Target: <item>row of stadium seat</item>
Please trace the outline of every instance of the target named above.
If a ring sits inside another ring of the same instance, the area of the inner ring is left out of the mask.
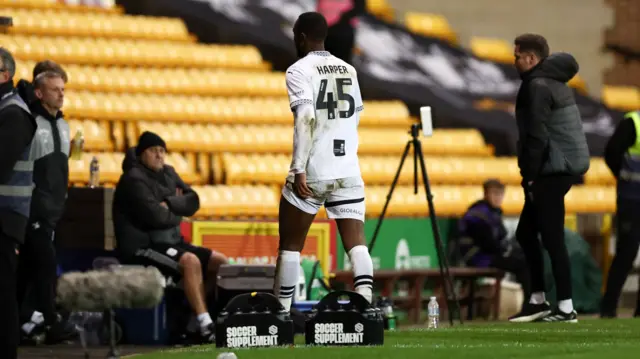
[[[165,40],[189,42],[194,42],[183,21],[178,18],[171,18],[136,16],[127,16],[109,13],[94,13],[86,14],[74,12],[52,10],[9,9],[1,8],[0,15],[13,17],[13,25],[9,33],[18,34],[26,34],[52,36],[81,36],[136,39]]]
[[[265,153],[290,153],[293,134],[293,126],[257,125],[244,125],[182,124],[170,124],[158,122],[146,122],[138,124],[139,132],[147,130],[157,133],[164,138],[170,148],[176,151],[189,152],[202,152]],[[485,156],[491,155],[491,148],[485,144],[482,136],[477,130],[469,129],[443,129],[435,131],[432,137],[423,141],[423,153],[432,155]],[[401,154],[410,137],[405,129],[392,129],[360,128],[359,133],[359,154],[373,154],[396,155]]]
[[[69,164],[70,175],[69,182],[78,185],[83,185],[88,183],[90,170],[90,163],[93,157],[97,157],[100,168],[100,183],[113,184],[117,182],[122,172],[122,163],[125,157],[125,153],[100,153],[84,152],[81,160],[76,160],[70,159]],[[176,171],[186,183],[197,183],[201,180],[200,175],[195,172],[195,165],[189,163],[187,157],[177,153],[169,153],[166,158],[166,163],[174,167]]]
[[[80,128],[83,132],[86,151],[123,151],[125,143],[133,144],[142,131],[148,130],[159,133],[167,142],[170,151],[199,153],[216,152],[249,153],[287,153],[291,152],[292,126],[228,125],[200,124],[184,124],[149,122],[129,123],[88,120],[81,120],[70,118],[69,123],[73,137]],[[459,130],[437,129],[432,137],[423,142],[423,153],[430,155],[486,156],[490,155],[492,150],[484,142],[481,135],[476,130]],[[408,138],[405,129],[371,128],[364,126],[360,129],[361,139],[360,154],[400,154]]]
[[[131,67],[112,67],[72,65],[65,65],[64,68],[70,79],[65,89],[103,92],[194,95],[225,96],[287,96],[284,73],[273,72],[235,71],[224,69],[176,68],[171,69]],[[17,77],[32,81],[32,70],[37,62],[34,61],[17,61]]]
[[[210,97],[148,94],[124,94],[75,91],[67,91],[64,110],[69,118],[85,118],[120,121],[170,121],[217,124],[222,123],[245,124],[292,124],[292,115],[287,97],[243,97]],[[365,109],[362,118],[362,126],[391,126],[407,128],[411,122],[408,109],[402,102],[396,101],[374,102],[364,102]]]
[[[241,69],[250,69],[262,71],[269,69],[270,65],[264,62],[258,49],[253,46],[245,45],[232,45],[185,43],[166,41],[161,41],[80,37],[53,37],[0,34],[0,43],[15,55],[17,59],[25,60],[40,61],[48,59],[64,64],[111,65],[132,66],[179,67],[202,67]]]
[[[78,130],[82,130],[84,141],[84,149],[91,151],[113,151],[114,147],[112,142],[109,123],[105,121],[83,120],[70,119],[66,121],[69,123],[72,138],[76,134]]]
[[[63,12],[75,12],[88,14],[97,13],[123,14],[123,9],[115,5],[115,0],[100,0],[102,6],[87,6],[79,0],[0,0],[0,9],[22,9],[45,10],[53,10]],[[106,6],[108,4],[111,6]]]
[[[602,101],[608,106],[623,111],[637,111],[640,107],[640,88],[633,86],[603,86],[602,93]]]
[[[201,208],[195,218],[226,217],[277,217],[280,187],[258,186],[195,186],[194,188],[200,197]],[[565,198],[566,213],[598,213],[615,211],[615,189],[611,187],[589,186],[574,186]],[[471,203],[482,198],[482,188],[475,186],[432,186],[436,214],[441,217],[458,216],[463,214]],[[423,189],[416,195],[412,186],[398,186],[394,192],[387,214],[391,216],[428,216],[428,207]],[[365,191],[367,217],[371,218],[379,216],[390,188],[382,186],[368,186]],[[519,215],[524,202],[524,194],[520,186],[507,186],[503,208],[505,215]],[[318,218],[326,218],[325,210],[320,210]]]
[[[486,179],[493,178],[500,179],[504,184],[517,185],[521,184],[521,177],[516,158],[475,157],[426,157],[425,161],[430,182],[434,184],[461,185],[482,184]],[[291,159],[289,155],[279,154],[280,155],[235,154],[225,153],[222,157],[223,167],[225,171],[225,183],[231,185],[252,183],[271,184],[281,184],[288,170]],[[359,161],[363,178],[368,185],[387,185],[391,184],[398,168],[399,162],[399,156],[360,156]],[[615,185],[615,180],[601,158],[591,158],[591,167],[585,178],[585,184],[602,185]],[[414,171],[411,159],[404,164],[399,180],[399,185],[412,185],[414,177]]]
[[[220,155],[207,156],[202,159],[205,163],[197,159],[196,154],[183,154],[172,152],[168,154],[167,163],[172,164],[188,184],[207,183],[210,169],[224,173],[224,183],[228,185],[281,185],[287,174],[290,162],[290,155],[278,154],[248,155],[224,153]],[[501,158],[437,157],[427,157],[426,162],[430,183],[437,185],[473,185],[480,186],[486,179],[497,178],[506,184],[516,186],[520,184],[521,179],[515,158]],[[97,156],[101,167],[101,181],[105,183],[115,183],[122,172],[123,153],[98,153],[88,152],[83,154],[82,159],[70,161],[71,182],[81,185],[87,183],[89,176],[89,165],[93,156]],[[370,156],[364,155],[359,158],[363,178],[367,185],[391,185],[400,161],[397,156]],[[586,185],[611,186],[616,182],[601,158],[592,158],[591,167],[585,178]],[[413,181],[413,169],[412,160],[405,162],[398,185],[411,185]],[[222,177],[221,173],[216,174]]]

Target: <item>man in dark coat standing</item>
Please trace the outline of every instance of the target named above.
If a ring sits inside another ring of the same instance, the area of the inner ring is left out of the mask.
[[[577,74],[579,67],[574,57],[566,53],[549,54],[549,47],[545,38],[534,34],[524,34],[515,39],[515,65],[521,76],[522,82],[516,101],[516,118],[519,132],[518,151],[518,162],[522,177],[522,184],[525,194],[525,202],[515,235],[525,254],[531,277],[532,292],[523,311],[509,320],[516,322],[541,321],[548,322],[578,322],[577,315],[573,308],[570,263],[564,237],[564,223],[565,213],[564,198],[574,183],[578,183],[589,167],[590,157],[579,110],[574,97],[574,91],[565,84]],[[545,297],[544,270],[542,244],[549,254],[557,290],[558,305],[552,309]]]

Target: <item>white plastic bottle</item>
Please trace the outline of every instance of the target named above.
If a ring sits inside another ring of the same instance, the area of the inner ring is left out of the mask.
[[[438,328],[439,322],[439,305],[435,296],[431,296],[428,305],[428,328],[430,329],[434,329]]]

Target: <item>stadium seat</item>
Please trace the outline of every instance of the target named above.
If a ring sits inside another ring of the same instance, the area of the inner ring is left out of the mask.
[[[253,71],[233,71],[218,69],[196,69],[186,68],[172,69],[120,67],[112,67],[72,65],[65,65],[64,67],[69,76],[68,90],[123,93],[169,94],[180,95],[227,96],[264,96],[287,97],[284,73],[260,73]],[[17,62],[18,74],[17,79],[22,78],[31,81],[31,70],[35,65],[36,61],[21,61]]]
[[[585,184],[592,185],[604,185],[615,186],[616,180],[607,166],[603,158],[591,158],[590,167],[588,171],[585,176]]]
[[[194,217],[199,218],[207,218],[214,217],[218,218],[251,216],[252,217],[267,217],[272,218],[277,217],[279,196],[273,188],[265,186],[228,186],[221,185],[217,186],[194,186],[193,189],[199,194],[201,207]]]
[[[192,40],[184,24],[181,19],[161,18],[152,18],[144,16],[128,16],[105,13],[82,13],[52,10],[2,9],[3,15],[12,17],[14,25],[9,32],[16,34],[54,36],[83,36],[117,38],[179,41],[188,42]]]
[[[577,74],[567,83],[570,87],[574,88],[584,95],[588,95],[588,90],[586,82],[581,78],[579,74]]]
[[[150,122],[145,121],[137,123],[138,129],[135,136],[145,130],[156,132],[164,138],[169,148],[174,151],[195,152],[265,153],[291,153],[293,131],[292,126],[274,125],[232,125],[196,124],[165,122]],[[434,136],[424,141],[423,150],[424,155],[440,155],[482,157],[488,156],[490,152],[481,135],[475,130],[450,130],[443,129],[434,131]],[[409,137],[405,129],[388,129],[362,128],[359,132],[360,141],[359,154],[398,155],[402,153]]]
[[[395,20],[395,12],[393,8],[389,4],[387,0],[366,0],[366,8],[367,12],[387,22],[393,23]]]
[[[602,101],[608,106],[615,109],[623,111],[633,111],[640,108],[640,91],[637,87],[627,86],[607,86],[605,85],[602,90]]]
[[[78,185],[85,185],[88,183],[90,174],[90,164],[94,156],[98,158],[99,168],[99,177],[100,183],[116,184],[122,172],[122,163],[126,154],[119,152],[84,152],[80,160],[69,159],[70,175],[70,183]],[[201,183],[201,178],[180,153],[169,153],[166,158],[166,163],[173,166],[177,172],[186,183],[193,184]]]
[[[78,5],[70,5],[57,0],[0,0],[0,9],[28,9],[53,10],[63,12],[95,13],[102,13],[119,14],[123,13],[123,9],[117,6],[104,7],[102,6],[86,6],[79,3]]]
[[[443,15],[424,13],[409,12],[405,14],[405,25],[410,31],[423,36],[434,37],[453,44],[457,44],[458,42],[457,36],[451,28],[446,18]]]
[[[475,157],[427,157],[425,160],[430,181],[433,184],[458,185],[480,185],[489,178],[497,178],[507,184],[518,185],[522,182],[516,160],[512,158]],[[255,183],[260,184],[271,184],[280,185],[287,174],[291,158],[289,154],[240,154],[224,153],[223,158],[223,163],[225,174],[225,183],[230,185]],[[362,155],[359,159],[363,179],[367,185],[391,185],[401,159],[397,156],[380,156]],[[413,170],[412,157],[403,165],[403,171],[399,179],[399,185],[411,185],[413,181]]]
[[[70,116],[96,119],[115,120],[172,121],[223,124],[291,124],[292,116],[286,96],[280,97],[212,97],[145,94],[144,93],[122,94],[99,92],[77,91],[68,90],[66,96],[65,112]],[[383,123],[395,124],[395,127],[402,125],[402,132],[408,132],[410,121],[407,116],[408,112],[405,105],[396,103],[383,104],[379,103],[374,103],[371,114],[363,116],[363,127],[372,122],[374,126]],[[376,107],[385,109],[376,114]],[[445,137],[437,137],[444,141]]]
[[[71,132],[71,141],[76,136],[77,131],[81,129],[84,137],[84,150],[93,151],[112,151],[114,147],[110,139],[110,131],[109,124],[105,122],[101,122],[93,120],[84,120],[68,119],[67,121],[69,124]]]
[[[565,199],[567,213],[605,213],[615,211],[615,188],[599,186],[574,186]],[[470,204],[482,198],[482,186],[433,186],[432,191],[434,198],[434,203],[437,217],[459,217],[464,213]],[[428,207],[423,187],[418,188],[418,195],[414,194],[414,186],[398,186],[394,192],[388,210],[388,216],[418,216],[423,217],[428,215]],[[366,209],[368,217],[379,217],[389,190],[388,186],[367,186],[366,191]],[[520,186],[507,186],[503,206],[504,215],[519,215],[524,203],[524,192]]]
[[[480,58],[493,61],[510,64],[514,64],[514,55],[513,46],[507,41],[500,39],[477,37],[472,37],[470,41],[470,47],[473,54]]]
[[[221,68],[255,70],[263,71],[269,67],[262,59],[260,52],[254,46],[244,45],[232,45],[184,43],[179,42],[123,39],[114,39],[83,37],[51,37],[1,34],[0,43],[11,51],[17,59],[37,61],[48,59],[64,64],[107,65],[129,66],[134,63],[138,66],[213,68]]]

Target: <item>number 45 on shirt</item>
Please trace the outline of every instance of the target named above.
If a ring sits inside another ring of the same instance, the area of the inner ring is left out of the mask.
[[[333,92],[327,92],[328,79],[322,79],[320,85],[318,96],[316,100],[316,110],[327,110],[329,120],[334,120],[336,115],[336,111],[338,108],[338,101],[345,101],[348,103],[348,107],[346,111],[338,111],[339,118],[345,119],[353,116],[355,111],[355,101],[353,97],[344,91],[344,87],[352,85],[352,78],[336,78],[334,87],[337,92],[337,101],[335,98]]]

